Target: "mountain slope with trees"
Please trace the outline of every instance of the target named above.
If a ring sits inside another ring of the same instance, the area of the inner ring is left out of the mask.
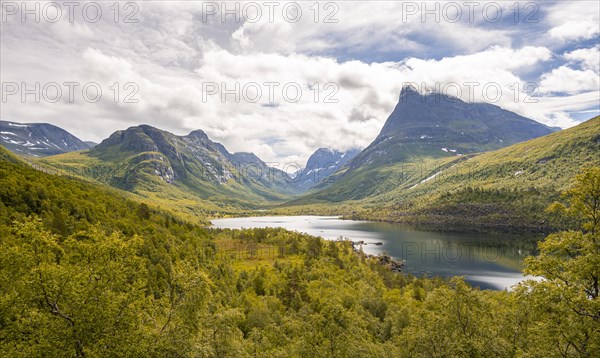
[[[323,181],[331,174],[343,167],[357,154],[358,150],[343,152],[321,149],[311,156],[306,167],[293,177],[276,167],[270,166],[252,153],[241,152],[231,153],[221,144],[210,140],[202,130],[196,130],[185,136],[180,136],[146,125],[141,125],[116,132],[101,143],[88,150],[47,157],[38,162],[66,173],[90,179],[130,192],[168,207],[191,213],[202,212],[213,215],[221,213],[241,213],[248,210],[256,210],[298,195]]]

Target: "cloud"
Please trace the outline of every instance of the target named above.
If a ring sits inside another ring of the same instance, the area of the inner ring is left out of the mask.
[[[550,36],[564,41],[569,40],[589,39],[594,37],[600,33],[600,29],[598,27],[598,22],[593,20],[579,20],[575,21],[570,21],[563,24],[559,26],[552,28],[549,32]]]
[[[433,91],[459,97],[465,101],[472,102],[488,102],[504,107],[514,106],[514,102],[520,102],[526,97],[527,83],[517,74],[540,65],[551,58],[551,52],[543,47],[533,47],[527,46],[520,49],[514,49],[495,46],[484,51],[469,55],[448,57],[437,60],[426,60],[415,58],[410,58],[403,62],[401,68],[405,82],[412,82],[423,92]]]
[[[540,83],[540,93],[564,93],[573,94],[591,91],[600,91],[600,76],[595,72],[591,70],[575,70],[567,66],[561,66],[558,68],[554,69],[549,73],[542,75]]]
[[[354,108],[350,114],[349,118],[347,119],[351,122],[362,122],[362,123],[370,121],[370,120],[375,119],[375,116],[370,113],[369,113],[368,109],[362,107],[360,108]]]
[[[571,127],[580,123],[571,117],[570,113],[580,113],[587,112],[591,108],[598,108],[598,91],[590,91],[588,92],[564,96],[543,96],[535,99],[536,101],[524,105],[520,103],[521,108],[518,112],[530,118],[539,118],[547,125],[565,128]],[[587,118],[593,117],[591,113]],[[588,112],[593,113],[593,111]]]
[[[302,17],[296,22],[285,21],[285,17],[276,15],[272,21],[245,22],[231,34],[232,47],[245,53],[260,52],[275,52],[283,54],[300,53],[316,54],[345,53],[355,56],[363,55],[367,52],[392,55],[401,52],[405,54],[421,54],[441,50],[472,53],[483,50],[493,45],[511,46],[514,29],[494,28],[483,20],[483,3],[478,8],[476,14],[470,22],[469,7],[461,6],[461,21],[451,21],[454,16],[451,11],[444,10],[447,3],[456,4],[456,2],[439,2],[435,15],[423,15],[433,8],[430,4],[384,1],[376,2],[356,2],[300,3]],[[279,2],[280,8],[291,2]],[[509,7],[503,4],[505,12]]]
[[[28,84],[73,81],[84,84],[94,80],[102,86],[103,96],[98,102],[88,103],[79,94],[73,104],[63,99],[57,103],[22,101],[16,95],[2,105],[1,118],[26,122],[49,122],[65,128],[81,138],[99,141],[117,130],[144,123],[180,134],[203,128],[212,139],[222,142],[230,151],[251,151],[270,162],[304,161],[318,147],[331,147],[342,150],[369,144],[376,136],[396,104],[403,82],[425,83],[427,88],[460,86],[463,100],[486,101],[483,88],[488,83],[500,85],[503,95],[496,104],[545,123],[569,126],[575,123],[569,116],[570,111],[583,111],[598,105],[597,77],[598,47],[572,47],[564,54],[534,34],[546,32],[577,20],[578,15],[595,22],[594,17],[570,4],[564,6],[575,15],[560,16],[557,6],[539,6],[545,15],[532,31],[526,24],[489,23],[478,17],[475,22],[422,21],[420,13],[402,19],[402,2],[337,2],[336,23],[314,22],[311,3],[301,3],[304,17],[296,23],[284,21],[279,14],[274,21],[249,22],[221,21],[218,14],[203,21],[202,2],[139,2],[138,23],[130,24],[105,20],[98,22],[21,23],[16,17],[3,24],[0,45],[2,53],[2,81]],[[538,103],[525,103],[524,76],[542,72],[546,92],[539,92]],[[286,99],[282,91],[287,83],[303,91],[296,104]],[[138,103],[126,103],[122,100],[133,91],[123,87],[130,82],[138,86],[134,96]],[[221,98],[221,89],[235,89],[237,84],[242,92],[237,103],[231,94]],[[266,82],[279,82],[271,100]],[[472,97],[464,84],[468,82],[478,82]],[[208,95],[208,83],[219,86],[216,94]],[[512,16],[508,8],[512,3],[501,3],[506,16]],[[328,13],[320,2],[320,21]],[[109,3],[102,3],[106,14],[112,14]],[[118,101],[114,101],[114,86],[118,83]],[[246,97],[258,95],[262,95],[256,102]],[[550,38],[554,42],[569,41],[565,39]],[[561,87],[567,94],[555,93]]]
[[[546,15],[543,20],[550,26],[548,33],[553,39],[563,42],[578,40],[582,40],[594,38],[600,34],[600,4],[596,1],[579,1],[567,2],[560,1],[548,4],[540,4]]]
[[[228,95],[224,102],[221,95],[211,95],[206,99],[218,109],[216,116],[209,120],[207,132],[223,142],[233,150],[249,150],[243,146],[252,138],[259,138],[267,132],[269,140],[276,138],[280,139],[275,146],[284,153],[293,148],[305,159],[315,148],[332,146],[342,150],[357,146],[364,146],[376,136],[385,119],[395,104],[402,80],[401,73],[389,65],[379,64],[366,64],[359,61],[338,62],[331,58],[304,55],[252,54],[237,55],[225,50],[216,48],[205,53],[202,65],[195,72],[202,83],[217,84],[220,89],[234,89],[237,84],[241,90],[250,84],[256,84],[263,91],[258,103],[251,103],[242,95],[238,103],[233,95]],[[302,95],[296,104],[286,100],[283,89],[288,83],[302,88]],[[236,138],[223,135],[228,131],[214,132],[209,128],[223,122],[225,117],[232,130],[244,128]],[[270,100],[266,82],[277,82],[273,92],[277,106],[269,105]],[[361,124],[352,123],[349,118],[355,118],[357,113],[362,113]],[[275,160],[271,151],[264,148],[263,156],[269,160]],[[371,123],[363,123],[367,118]],[[240,140],[240,136],[247,139]]]
[[[587,70],[591,70],[599,74],[600,71],[600,45],[592,48],[584,48],[565,53],[563,57],[572,64],[579,64],[582,68]]]

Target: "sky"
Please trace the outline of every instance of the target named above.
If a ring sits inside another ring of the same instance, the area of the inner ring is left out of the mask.
[[[422,92],[442,92],[470,102],[489,102],[551,126],[568,128],[600,113],[600,3],[596,1],[439,1],[309,1],[287,2],[271,1],[239,2],[165,1],[27,2],[2,1],[0,41],[1,119],[19,122],[43,122],[57,125],[84,140],[101,141],[115,131],[146,123],[182,136],[199,128],[232,152],[253,152],[269,163],[304,163],[310,154],[322,146],[340,150],[367,146],[377,135],[396,104],[402,87],[410,83]]]

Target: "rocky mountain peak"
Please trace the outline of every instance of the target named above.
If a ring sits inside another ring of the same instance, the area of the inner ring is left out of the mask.
[[[410,86],[405,86],[400,93],[398,104],[390,115],[377,138],[351,164],[352,168],[379,163],[384,164],[396,163],[423,157],[437,157],[461,155],[498,149],[513,144],[549,134],[557,130],[538,122],[501,108],[493,104],[465,102],[458,98],[439,93],[420,94],[416,89]]]
[[[21,155],[26,155],[40,157],[87,149],[91,147],[70,133],[56,126],[46,123],[20,123],[8,121],[0,121],[0,143],[14,153]]]

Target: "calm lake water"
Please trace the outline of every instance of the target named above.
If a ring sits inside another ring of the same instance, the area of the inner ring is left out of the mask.
[[[378,254],[386,253],[396,260],[405,260],[404,272],[420,276],[464,276],[466,281],[483,289],[508,289],[525,278],[521,272],[523,258],[534,253],[535,239],[508,235],[489,235],[466,233],[445,233],[416,230],[404,225],[360,221],[342,220],[336,217],[304,216],[277,216],[218,219],[212,220],[214,227],[231,229],[269,227],[281,227],[289,230],[303,232],[329,240],[333,240],[342,237],[355,241],[364,241],[363,249],[366,254]]]

